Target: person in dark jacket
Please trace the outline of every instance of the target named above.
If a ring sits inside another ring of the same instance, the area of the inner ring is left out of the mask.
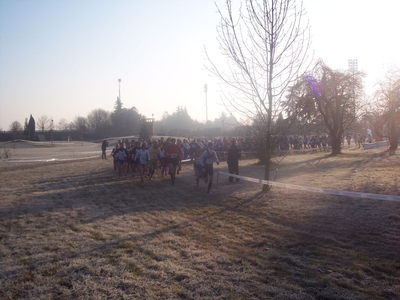
[[[107,159],[106,155],[106,151],[108,144],[107,140],[103,140],[101,148],[102,152],[102,159]]]
[[[228,150],[227,159],[228,169],[230,174],[240,175],[239,174],[239,161],[238,161],[241,156],[241,152],[237,146],[236,145],[236,141],[232,139],[230,147]],[[233,177],[229,176],[229,182],[233,184]],[[237,178],[236,177],[236,182],[237,182],[241,179]]]

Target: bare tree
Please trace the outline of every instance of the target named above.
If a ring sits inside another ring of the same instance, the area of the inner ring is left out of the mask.
[[[111,127],[111,121],[110,114],[109,112],[104,110],[105,109],[95,109],[89,113],[87,118],[88,124],[90,129],[96,133],[99,138],[104,137],[106,131],[110,129]]]
[[[13,135],[13,139],[15,140],[18,132],[23,130],[23,128],[20,122],[18,121],[14,121],[10,126],[10,131],[11,131]]]
[[[40,117],[39,117],[36,122],[36,127],[37,129],[42,131],[42,132],[49,129],[50,128],[50,124],[51,120],[48,116],[44,115]]]
[[[69,125],[71,129],[76,130],[79,132],[81,142],[83,141],[84,133],[88,126],[88,122],[86,118],[78,116],[76,116],[73,122],[69,123],[71,124]]]
[[[222,101],[228,112],[249,128],[254,128],[258,134],[257,138],[263,140],[265,166],[264,179],[269,181],[269,171],[271,163],[272,136],[279,134],[285,129],[272,126],[273,122],[284,109],[283,97],[289,85],[297,79],[298,74],[307,67],[308,57],[307,53],[310,46],[310,37],[308,23],[303,28],[303,17],[305,13],[302,2],[298,5],[298,1],[292,0],[266,0],[262,1],[246,0],[244,7],[240,6],[235,14],[232,1],[226,0],[226,9],[225,13],[217,7],[221,20],[218,29],[218,40],[221,52],[227,61],[227,70],[213,61],[206,49],[206,55],[209,63],[208,70],[222,80],[228,87],[229,92],[223,92]],[[263,192],[269,191],[269,185],[263,185]]]
[[[69,124],[69,130],[80,130],[82,128],[87,128],[88,126],[88,122],[86,118],[84,117],[76,116],[74,120],[74,121]]]
[[[379,83],[379,87],[376,93],[376,100],[375,113],[378,117],[374,121],[375,132],[381,136],[389,139],[390,146],[389,150],[396,150],[398,147],[400,136],[400,69],[393,67],[386,76],[386,78]]]
[[[57,129],[62,130],[67,130],[69,129],[69,125],[68,121],[64,118],[61,118],[58,123],[57,125]]]

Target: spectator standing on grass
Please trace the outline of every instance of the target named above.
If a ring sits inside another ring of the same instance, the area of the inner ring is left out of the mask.
[[[103,140],[101,148],[102,152],[102,159],[107,159],[106,155],[106,151],[108,144],[107,140]]]
[[[359,148],[364,145],[365,139],[365,137],[363,135],[359,134],[358,141],[358,148]]]
[[[346,140],[348,144],[348,147],[350,147],[351,141],[351,135],[349,134],[346,135]]]
[[[213,149],[213,143],[209,141],[207,149],[200,155],[199,160],[203,165],[205,171],[209,178],[207,193],[211,194],[211,189],[213,181],[213,163],[216,162],[218,166],[219,165],[219,161],[218,157],[216,153]]]
[[[357,134],[354,134],[353,139],[355,143],[356,148],[358,145],[358,139]]]
[[[324,151],[327,149],[327,141],[326,136],[322,136],[321,141],[322,146]]]
[[[306,149],[308,144],[308,137],[304,135],[303,140],[303,148]]]
[[[228,169],[230,174],[240,175],[239,174],[239,159],[241,156],[241,152],[237,146],[236,145],[236,141],[232,139],[230,147],[228,150],[227,159]],[[231,175],[229,178],[229,182],[233,184],[233,178]],[[236,178],[236,182],[237,182],[241,179],[237,178]]]

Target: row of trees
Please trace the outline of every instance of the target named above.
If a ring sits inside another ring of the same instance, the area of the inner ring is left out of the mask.
[[[143,139],[147,139],[154,134],[165,135],[185,136],[208,135],[213,136],[227,134],[233,130],[238,125],[233,117],[228,116],[223,112],[219,118],[207,124],[199,122],[190,117],[186,107],[177,107],[176,111],[171,114],[164,112],[162,119],[157,121],[140,114],[135,107],[127,108],[123,107],[123,104],[118,97],[114,107],[114,111],[110,112],[100,108],[92,110],[86,117],[78,116],[71,122],[67,122],[64,118],[55,124],[52,119],[45,116],[41,116],[35,120],[31,115],[29,119],[25,119],[25,124],[24,129],[18,121],[14,121],[9,128],[15,134],[23,130],[25,138],[33,140],[35,137],[35,133],[44,133],[50,131],[77,131],[82,139],[84,135],[90,133],[91,139],[101,139],[113,136],[122,137],[136,135]]]
[[[372,107],[364,101],[362,82],[363,73],[332,70],[320,60],[307,75],[301,76],[295,84],[288,89],[289,92],[282,101],[284,110],[279,111],[278,117],[271,120],[271,131],[273,135],[292,134],[302,135],[317,134],[329,134],[333,139],[333,154],[340,153],[340,139],[345,132],[365,133],[367,128],[372,128],[376,137],[389,138],[391,150],[397,149],[400,132],[399,108],[400,78],[399,70],[392,70],[387,77],[380,84],[375,96],[377,105]],[[148,123],[149,119],[139,114],[136,108],[125,109],[121,101],[117,98],[114,111],[110,113],[102,109],[96,109],[89,113],[87,117],[76,117],[73,122],[68,123],[64,118],[55,126],[47,116],[41,116],[35,121],[32,116],[25,120],[24,129],[18,121],[13,122],[10,127],[11,131],[16,133],[23,130],[26,137],[30,139],[34,138],[35,130],[39,132],[55,130],[90,132],[96,138],[103,138],[112,135],[120,136],[138,134],[146,138],[155,133],[167,135],[193,136],[250,135],[262,141],[265,133],[265,114],[255,115],[251,122],[239,124],[232,114],[228,116],[224,113],[212,122],[205,124],[192,119],[185,107],[178,107],[174,113],[168,115],[166,111],[160,121],[151,120],[151,127]],[[259,157],[263,162],[265,157]]]

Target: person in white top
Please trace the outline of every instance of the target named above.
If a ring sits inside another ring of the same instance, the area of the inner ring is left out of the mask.
[[[129,152],[125,149],[123,142],[122,141],[119,143],[119,147],[114,151],[116,152],[113,153],[116,164],[117,170],[118,168],[118,174],[120,180],[121,178],[121,173],[122,169],[125,169],[125,166]]]
[[[144,181],[143,176],[146,172],[149,159],[150,159],[148,150],[146,148],[147,144],[146,143],[142,143],[142,145],[141,149],[137,150],[135,157],[136,160],[138,160],[138,166],[140,174],[140,177],[142,182]]]

